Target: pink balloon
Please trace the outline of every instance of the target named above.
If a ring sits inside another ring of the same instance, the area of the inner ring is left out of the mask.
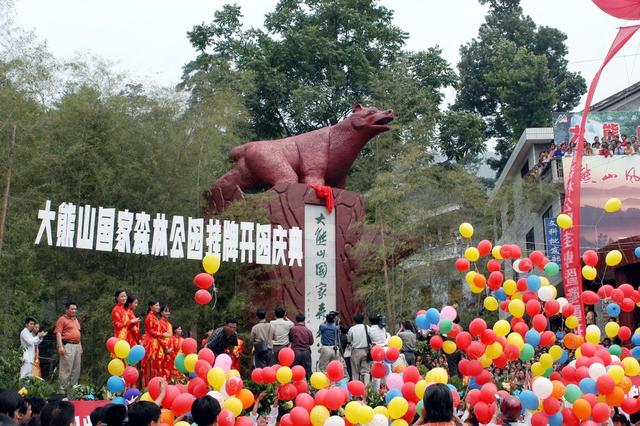
[[[403,379],[401,375],[396,373],[392,373],[387,376],[386,381],[386,385],[388,389],[401,389],[401,388],[403,384]]]
[[[457,313],[456,309],[451,306],[446,306],[441,310],[440,315],[440,319],[450,320],[452,321],[457,317]]]

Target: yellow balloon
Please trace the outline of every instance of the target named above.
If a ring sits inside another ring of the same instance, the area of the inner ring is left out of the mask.
[[[613,378],[615,383],[617,384],[621,381],[624,376],[624,368],[618,365],[614,365],[608,368],[610,369],[607,372],[608,375]]]
[[[488,357],[492,360],[493,360],[499,357],[503,353],[503,349],[500,343],[499,342],[495,342],[490,345],[487,346],[485,352]]]
[[[503,258],[500,253],[501,246],[499,245],[497,245],[492,248],[492,255],[495,259],[499,260],[503,259]]]
[[[510,344],[512,344],[516,346],[521,350],[524,346],[525,343],[522,337],[519,333],[513,332],[508,335],[507,340]]]
[[[179,421],[175,423],[174,422],[173,426],[191,426],[190,423],[189,423],[185,421]]]
[[[542,376],[546,370],[546,368],[539,362],[534,362],[531,366],[531,370],[534,376]]]
[[[416,395],[420,400],[423,398],[427,385],[427,381],[423,379],[418,381],[415,386],[415,391]]]
[[[125,369],[125,366],[122,360],[118,359],[112,359],[109,363],[107,368],[109,373],[114,376],[122,376],[123,373]]]
[[[328,378],[324,373],[320,372],[316,372],[311,375],[310,380],[312,387],[319,390],[327,387],[331,384]]]
[[[474,230],[472,225],[466,222],[459,225],[459,232],[462,237],[466,238],[470,238],[473,236]]]
[[[545,370],[552,366],[554,360],[552,356],[548,353],[542,353],[544,354],[540,355],[539,361],[541,365],[545,368]]]
[[[622,362],[624,369],[626,375],[631,377],[636,376],[640,373],[640,365],[636,359],[632,357],[627,357],[622,360]]]
[[[226,374],[226,379],[230,379],[229,378],[234,376],[240,378],[241,378],[241,374],[237,371],[239,370],[231,369]]]
[[[490,358],[485,355],[483,355],[483,356],[479,358],[479,362],[480,362],[483,368],[488,368],[490,365],[491,367],[492,362],[491,358]]]
[[[389,338],[387,342],[387,346],[389,347],[393,347],[399,350],[401,350],[403,345],[403,341],[400,337],[396,335]]]
[[[403,419],[397,419],[392,422],[391,421],[391,426],[408,426],[408,423]]]
[[[605,204],[604,209],[604,210],[609,213],[614,213],[620,210],[622,205],[621,199],[617,198],[610,198],[610,200],[609,198]]]
[[[518,300],[522,301],[523,299],[523,293],[519,292],[516,292],[510,297],[514,300]]]
[[[590,343],[595,345],[599,344],[600,340],[600,335],[592,331],[587,331],[585,337],[586,341]]]
[[[313,426],[323,426],[325,422],[330,416],[329,410],[325,407],[320,405],[315,405],[312,409],[310,413],[310,419]]]
[[[431,382],[446,384],[448,383],[448,372],[444,369],[440,367],[436,367],[428,371],[426,375],[425,374],[425,379],[427,383],[433,383]]]
[[[576,359],[578,359],[582,357],[581,348],[577,348],[574,355]]]
[[[514,280],[510,279],[504,281],[503,285],[503,289],[508,296],[510,296],[517,292],[517,284]]]
[[[563,229],[569,228],[573,225],[572,218],[566,214],[562,214],[558,215],[557,220],[556,220],[559,227]]]
[[[498,320],[493,326],[493,331],[499,336],[507,336],[509,333],[511,328],[509,322],[505,320]]]
[[[205,271],[209,274],[215,274],[219,270],[220,266],[220,261],[219,257],[213,254],[208,254],[202,259],[202,264]]]
[[[473,282],[475,275],[478,273],[474,271],[470,271],[465,274],[465,280],[469,285],[473,285],[475,283]]]
[[[147,401],[151,402],[155,401],[153,400],[148,392],[146,392],[142,394],[140,398],[141,401]]]
[[[284,384],[290,382],[292,378],[292,369],[286,366],[282,366],[277,370],[276,375],[277,381],[282,384]]]
[[[386,417],[388,417],[388,411],[386,407],[384,406],[376,406],[374,409],[374,413],[377,414],[381,414],[385,416]]]
[[[353,424],[357,424],[359,419],[358,412],[359,414],[359,410],[361,403],[357,401],[352,401],[347,403],[344,409],[346,419]]]
[[[128,342],[124,340],[120,340],[115,344],[114,348],[114,352],[117,357],[123,359],[127,357],[129,353],[130,349],[130,346]]]
[[[223,369],[219,367],[213,367],[208,371],[207,376],[207,380],[210,385],[216,390],[220,390],[224,384],[226,377],[225,373]]]
[[[566,326],[571,329],[575,329],[578,325],[579,321],[577,317],[573,315],[567,317],[565,321]]]
[[[620,327],[618,323],[614,322],[607,322],[605,326],[605,334],[610,338],[617,336]]]
[[[562,356],[562,351],[563,351],[561,347],[557,345],[553,345],[549,350],[549,354],[553,359],[554,361],[560,359]]]
[[[513,299],[508,305],[508,309],[511,314],[515,317],[520,318],[524,315],[525,309],[525,305],[523,301],[517,299]]]
[[[465,251],[464,255],[467,260],[474,262],[478,260],[480,256],[479,250],[475,247],[468,247]]]
[[[496,298],[492,296],[486,296],[483,302],[484,308],[490,311],[495,311],[499,308],[499,304]]]
[[[543,276],[539,276],[541,282],[541,286],[549,286],[551,285],[549,279],[547,277]]]
[[[405,415],[408,409],[408,403],[406,399],[400,396],[392,398],[387,407],[388,411],[388,416],[392,419],[398,419]]]
[[[195,366],[198,360],[198,355],[194,353],[192,354],[186,355],[184,359],[184,363],[185,369],[189,372],[194,372],[195,370]]]
[[[446,340],[445,342],[444,340],[442,347],[443,351],[447,354],[451,354],[455,352],[457,348],[457,346],[455,342],[450,340]]]
[[[593,267],[588,265],[584,265],[582,268],[582,276],[586,279],[591,281],[595,279],[597,276],[597,270]]]
[[[483,292],[484,290],[484,288],[478,287],[473,284],[471,284],[469,285],[470,291],[474,294],[479,294]]]
[[[622,253],[618,250],[613,250],[609,252],[608,252],[606,256],[605,261],[608,266],[615,266],[619,264],[621,262],[622,258]]]
[[[227,409],[231,411],[234,415],[235,417],[239,416],[242,411],[243,407],[242,403],[240,399],[232,396],[225,400],[223,404],[223,409]]]
[[[373,420],[375,413],[373,408],[367,405],[359,405],[359,410],[357,416],[357,420],[356,424],[360,424],[365,425],[369,423]]]

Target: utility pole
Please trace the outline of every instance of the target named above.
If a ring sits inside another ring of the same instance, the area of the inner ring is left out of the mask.
[[[10,191],[10,185],[15,146],[17,126],[14,123],[13,127],[11,141],[9,151],[7,169],[5,176],[3,194],[2,209],[0,212],[0,254],[2,253],[6,218],[8,210],[8,203]]]

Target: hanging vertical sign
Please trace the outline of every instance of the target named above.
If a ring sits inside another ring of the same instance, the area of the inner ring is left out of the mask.
[[[561,252],[560,229],[555,220],[549,217],[544,217],[544,225],[546,245],[546,255],[550,261],[555,263],[559,265],[561,264]]]
[[[335,209],[330,215],[325,206],[305,204],[304,246],[305,288],[305,314],[307,327],[316,335],[320,325],[328,313],[336,310],[336,246]],[[318,345],[314,344],[312,348],[312,365],[315,365],[318,358]]]

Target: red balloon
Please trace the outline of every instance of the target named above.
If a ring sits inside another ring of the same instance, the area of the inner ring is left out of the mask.
[[[526,310],[527,314],[531,317],[533,317],[541,312],[541,306],[540,302],[536,299],[531,299],[526,302]]]
[[[290,348],[282,348],[278,353],[278,360],[280,364],[280,365],[287,366],[291,366],[293,363],[295,359],[295,355],[294,351]]]
[[[376,379],[383,378],[386,374],[387,370],[385,366],[382,363],[378,362],[374,362],[371,367],[371,376],[374,378],[378,378]]]
[[[188,392],[194,396],[194,397],[199,398],[205,396],[209,392],[209,388],[207,382],[203,379],[199,377],[195,377],[189,381]]]
[[[127,366],[124,371],[122,376],[126,384],[132,386],[136,384],[138,380],[139,376],[139,372],[138,371],[135,367],[131,366]]]
[[[173,402],[181,393],[179,389],[174,385],[167,385],[165,397],[163,401],[162,400],[162,405],[164,408],[171,409]]]
[[[604,12],[614,17],[625,20],[640,20],[640,0],[593,0],[594,3]]]
[[[522,272],[526,272],[530,271],[533,267],[533,266],[532,262],[528,259],[526,258],[522,258],[524,259],[520,259],[519,265],[518,267]]]
[[[195,339],[191,338],[187,338],[185,339],[184,339],[181,346],[182,352],[186,355],[191,354],[196,352],[197,348],[197,342]]]
[[[621,340],[625,341],[630,339],[632,334],[632,333],[629,327],[625,326],[621,326],[618,331],[618,336]]]
[[[223,409],[220,413],[217,418],[217,422],[218,426],[234,426],[235,422],[235,418],[232,412],[228,409]]]
[[[553,397],[549,397],[543,401],[543,409],[546,414],[550,416],[552,416],[557,413],[561,409],[561,405],[559,400]]]
[[[273,366],[271,367],[266,367],[262,369],[262,382],[268,384],[272,383],[276,381],[276,372]]]
[[[598,289],[597,293],[600,298],[607,298],[611,297],[613,291],[613,287],[608,284],[604,285]]]
[[[514,344],[509,344],[505,347],[504,352],[510,362],[518,359],[520,354],[520,349]]]
[[[194,278],[194,282],[198,288],[203,289],[207,289],[213,285],[214,281],[214,280],[213,276],[207,273],[202,272],[202,273],[197,274]]]
[[[348,390],[351,395],[355,397],[361,397],[364,395],[365,391],[365,386],[363,382],[358,380],[353,380],[349,382],[348,381],[347,386]]]
[[[305,379],[306,375],[306,371],[303,369],[305,368],[300,365],[296,365],[296,366],[291,367],[292,373],[292,381],[299,381]]]
[[[474,318],[469,325],[469,332],[470,332],[472,336],[480,336],[481,333],[485,330],[486,330],[487,326],[486,322],[483,319],[479,318]]]
[[[263,382],[262,372],[262,368],[254,368],[251,374],[251,380],[257,384],[259,384]]]
[[[198,304],[203,305],[210,303],[212,299],[212,295],[207,290],[201,289],[195,292],[194,299]]]
[[[512,255],[512,249],[510,245],[506,244],[500,247],[500,255],[505,259],[510,259]]]
[[[596,350],[596,346],[589,342],[584,342],[586,343],[583,343],[580,349],[583,356],[583,357],[577,360],[576,359],[576,363],[580,360],[585,357],[590,357],[594,356]]]
[[[583,254],[582,258],[585,264],[594,267],[598,264],[598,253],[593,250],[586,250]]]
[[[624,412],[628,414],[632,414],[636,413],[639,409],[638,401],[636,398],[628,397],[626,398],[625,398],[621,404],[621,407]]]
[[[520,247],[517,245],[511,245],[512,257],[513,259],[517,259],[521,257],[522,257],[522,253]]]
[[[624,298],[621,304],[620,305],[621,310],[624,312],[632,312],[636,307],[636,305],[632,298]]]
[[[488,404],[489,404],[495,401],[495,396],[497,393],[497,388],[495,384],[491,383],[486,383],[482,385],[481,390],[480,401],[484,402]]]
[[[547,326],[547,320],[545,316],[541,314],[538,314],[533,316],[532,321],[532,325],[535,330],[539,332],[541,332],[545,330]]]
[[[441,336],[437,335],[435,335],[430,338],[429,343],[431,349],[435,350],[439,350],[441,349],[443,344],[443,340]]]
[[[598,392],[602,394],[607,395],[613,391],[615,387],[615,383],[613,378],[606,374],[605,374],[597,378],[596,383]]]
[[[470,263],[467,259],[464,258],[460,258],[455,261],[455,267],[458,271],[463,272],[469,271]]]
[[[529,258],[533,264],[539,267],[543,264],[544,258],[544,254],[540,251],[534,250],[529,254]]]
[[[487,269],[489,272],[500,271],[501,267],[500,263],[498,260],[492,259],[488,261],[487,262]]]
[[[329,391],[330,390],[325,388],[317,391],[314,397],[315,405],[320,405],[325,406],[325,399]]]
[[[496,336],[495,332],[491,329],[486,329],[482,334],[480,337],[480,341],[485,345],[489,345],[493,344],[496,340]]]
[[[407,411],[403,417],[401,418],[403,419],[408,423],[414,420],[414,418],[416,414],[416,403],[409,401],[408,403],[408,407]]]
[[[503,353],[501,355],[494,359],[493,360],[493,364],[497,366],[499,368],[505,368],[508,362],[508,360],[507,356]]]
[[[388,347],[385,354],[385,359],[390,362],[392,363],[396,361],[399,357],[400,353],[398,349],[394,347]]]
[[[611,299],[615,302],[619,304],[621,304],[624,299],[624,293],[619,288],[615,288],[611,293]]]
[[[231,376],[226,380],[225,385],[225,390],[228,395],[234,395],[238,393],[243,387],[243,382],[240,378],[235,376]]]
[[[576,370],[574,367],[568,365],[564,367],[563,367],[561,371],[562,377],[569,382],[575,382],[577,381],[577,377]]]
[[[472,337],[468,332],[464,331],[462,331],[455,337],[455,341],[458,348],[461,350],[465,351],[472,342]]]
[[[469,406],[475,406],[480,400],[480,390],[478,389],[473,389],[468,392],[466,397],[466,401]]]
[[[298,380],[300,381],[295,381],[293,384],[299,394],[302,393],[308,393],[309,389],[308,384],[305,380]]]
[[[526,278],[521,278],[516,282],[517,288],[517,290],[521,292],[525,292],[527,289],[527,285]]]
[[[161,389],[160,386],[162,381],[162,377],[154,377],[149,381],[148,386],[148,391],[150,396],[153,400],[157,399],[160,394]]]
[[[115,344],[120,340],[116,337],[110,337],[106,342],[106,346],[109,352],[112,353],[114,352],[114,348]]]
[[[313,397],[307,393],[299,393],[296,398],[295,401],[295,405],[296,407],[300,407],[304,409],[308,412],[310,412],[313,408],[315,406],[315,402]]]
[[[483,402],[477,402],[473,407],[475,416],[480,423],[490,423],[492,416],[492,414],[487,404]]]
[[[570,407],[567,407],[562,409],[563,420],[562,421],[564,426],[579,426],[580,422],[578,418],[575,415]]]
[[[343,402],[343,395],[339,388],[330,388],[324,399],[324,403],[326,407],[330,410],[336,410],[342,406]]]
[[[246,416],[239,416],[235,421],[235,426],[252,426],[253,423],[250,417]]]
[[[308,426],[310,423],[310,418],[309,411],[305,408],[297,406],[291,410],[289,414],[293,424],[303,426]]]
[[[184,393],[175,397],[171,405],[171,410],[175,416],[181,416],[191,411],[191,407],[194,401],[195,401],[195,397],[189,393]]]
[[[558,301],[556,300],[551,300],[545,303],[544,311],[547,316],[553,316],[557,314],[560,310],[560,306]]]
[[[415,387],[415,383],[409,382],[407,382],[402,385],[401,390],[403,397],[409,401],[416,403],[420,400],[419,399],[416,394]]]
[[[198,359],[201,360],[207,361],[210,365],[214,365],[215,355],[211,349],[207,348],[202,348],[198,353]]]
[[[483,369],[476,377],[476,383],[479,385],[483,385],[492,381],[493,379],[493,375],[487,370]]]
[[[504,278],[503,274],[499,271],[494,271],[492,272],[491,272],[487,281],[489,286],[492,290],[497,291],[501,286],[504,280]]]
[[[417,383],[421,378],[420,373],[417,367],[413,366],[407,366],[403,373],[403,378],[404,382],[408,382]]]
[[[294,424],[289,413],[285,414],[285,416],[284,414],[280,420],[280,426],[294,426]]]
[[[547,426],[548,424],[548,416],[541,412],[539,412],[532,415],[531,420],[531,425],[534,426]]]
[[[582,293],[581,298],[581,302],[587,305],[593,305],[597,303],[600,299],[600,298],[595,292],[588,290],[587,290]]]
[[[556,339],[555,333],[554,335],[553,331],[547,330],[541,333],[540,345],[542,347],[547,347],[551,346],[555,343]]]
[[[605,403],[599,403],[595,404],[592,409],[591,414],[593,421],[597,423],[601,423],[605,421],[609,418],[609,406]]]
[[[566,303],[562,309],[562,314],[565,318],[574,314],[574,305],[570,303]]]
[[[636,290],[630,284],[626,283],[619,285],[618,288],[619,289],[623,292],[624,297],[631,298],[633,293]]]
[[[462,358],[458,363],[458,369],[461,374],[461,376],[469,376],[468,369],[469,360],[465,359],[467,358]]]
[[[448,334],[447,332],[447,337],[454,339],[455,339],[457,335],[461,332],[462,332],[462,327],[458,324],[454,323],[450,332]]]
[[[202,360],[198,360],[196,363],[195,368],[195,372],[198,377],[205,379],[209,371],[212,367],[207,361]]]
[[[483,355],[485,350],[485,346],[481,343],[476,341],[474,341],[468,347],[466,352],[469,359],[474,360],[478,359],[479,358]]]
[[[517,321],[512,327],[513,331],[519,334],[524,338],[525,335],[529,328],[525,322],[521,321]]]
[[[289,383],[287,384],[281,385],[278,389],[278,393],[279,399],[286,401],[295,399],[297,395],[297,389],[293,384]]]
[[[491,242],[487,240],[481,240],[478,244],[477,246],[480,256],[484,256],[488,255],[491,251],[493,247]]]
[[[336,382],[340,381],[344,376],[344,370],[341,361],[337,360],[331,360],[327,366],[327,370],[326,372],[327,376],[331,381]]]
[[[372,347],[370,352],[372,360],[378,362],[382,362],[384,359],[385,355],[384,348],[378,345]]]

